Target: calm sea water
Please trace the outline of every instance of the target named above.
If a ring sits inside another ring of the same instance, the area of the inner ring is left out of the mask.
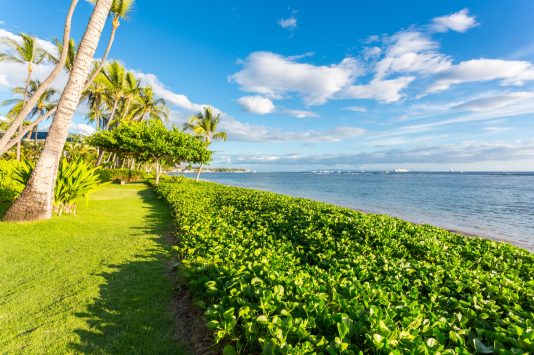
[[[308,198],[369,212],[392,215],[414,222],[435,225],[443,228],[509,242],[515,245],[534,251],[534,173],[409,173],[332,173],[328,174],[306,173],[204,173],[201,179],[231,185],[271,191],[288,195]]]

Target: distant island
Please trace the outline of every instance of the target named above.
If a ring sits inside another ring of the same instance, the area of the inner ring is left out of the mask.
[[[203,168],[203,173],[248,173],[252,172],[251,170],[242,168],[205,168],[204,170]],[[194,173],[198,172],[194,169],[188,168],[184,168],[186,169],[175,169],[168,172],[170,173]]]

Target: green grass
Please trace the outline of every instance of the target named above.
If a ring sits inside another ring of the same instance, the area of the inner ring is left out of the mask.
[[[173,226],[166,208],[145,185],[108,186],[92,194],[88,207],[80,202],[78,216],[60,216],[48,221],[22,224],[0,223],[0,353],[70,353],[74,352],[93,353],[183,353],[182,349],[174,339],[175,329],[170,308],[173,286],[165,265],[171,255],[163,237]]]

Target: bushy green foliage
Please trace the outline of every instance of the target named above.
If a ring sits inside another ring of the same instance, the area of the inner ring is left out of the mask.
[[[119,169],[99,169],[98,172],[101,181],[106,182],[126,182],[130,183],[135,182],[141,182],[146,180],[152,177],[152,175],[141,170]]]
[[[202,306],[218,341],[228,344],[225,350],[243,353],[288,353],[301,354],[311,352],[336,353],[386,353],[393,354],[416,353],[524,353],[534,349],[534,254],[508,244],[457,235],[435,227],[418,225],[386,216],[366,214],[322,203],[265,192],[214,184],[183,181],[178,183],[164,183],[157,187],[158,193],[170,203],[180,230],[176,247],[190,290]]]
[[[15,171],[24,164],[15,160],[0,160],[0,203],[5,202],[12,202],[20,193],[25,186],[14,179]]]
[[[80,159],[69,162],[65,157],[60,161],[54,192],[54,209],[60,215],[64,212],[71,214],[76,214],[76,210],[77,202],[81,199],[87,197],[90,192],[98,188],[101,183],[98,172],[98,168],[93,167],[93,163],[88,163]],[[20,184],[25,185],[29,179],[34,168],[34,163],[26,162],[14,171],[14,179]]]

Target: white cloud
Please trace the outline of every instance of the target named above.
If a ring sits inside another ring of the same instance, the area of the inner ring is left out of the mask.
[[[365,60],[367,60],[372,59],[377,57],[382,53],[382,49],[381,48],[376,46],[371,46],[373,47],[365,47],[363,51],[363,56]]]
[[[523,61],[513,61],[497,59],[474,59],[461,62],[451,67],[439,75],[437,79],[427,90],[428,93],[436,92],[446,90],[452,85],[471,82],[475,82],[497,80],[501,80],[501,85],[523,85],[525,81],[529,81],[534,80],[534,67],[531,62]]]
[[[302,110],[297,110],[289,109],[284,111],[287,114],[293,117],[300,118],[311,118],[318,117],[318,114],[314,113],[314,112]]]
[[[325,130],[318,130],[298,131],[294,132],[258,125],[241,122],[229,116],[225,116],[221,123],[221,129],[227,131],[230,140],[241,141],[282,143],[283,142],[305,142],[309,143],[326,142],[339,142],[345,140],[362,136],[366,132],[364,129],[356,127],[341,127]]]
[[[270,99],[260,96],[244,96],[237,99],[238,104],[245,110],[251,113],[263,115],[264,114],[268,114],[274,112],[276,109],[276,107]]]
[[[433,30],[437,32],[446,32],[452,30],[458,32],[464,32],[478,25],[474,16],[469,16],[468,9],[463,9],[455,13],[448,15],[434,18],[430,27]]]
[[[366,112],[367,110],[367,108],[360,106],[349,106],[351,107],[346,107],[346,111],[347,110],[355,112]]]
[[[90,135],[94,133],[95,132],[95,128],[86,124],[72,122],[70,126],[69,131],[71,133],[85,135]]]
[[[170,89],[166,88],[164,84],[160,82],[156,75],[148,73],[144,73],[137,71],[133,71],[137,78],[141,79],[142,85],[150,85],[153,89],[155,94],[159,96],[164,99],[168,103],[189,111],[196,112],[201,111],[207,104],[196,104],[191,102],[185,95],[172,92]]]
[[[24,64],[5,62],[0,63],[0,88],[9,89],[20,86],[23,86],[27,76],[27,66]],[[47,77],[49,73],[53,70],[54,65],[48,63],[34,66],[32,77],[33,80],[42,80]],[[59,90],[63,89],[68,79],[68,76],[63,70],[52,84],[53,87]],[[54,44],[45,40],[37,38],[37,41],[40,46],[48,51],[55,51],[56,48]],[[0,29],[0,38],[10,38],[19,41],[20,39],[18,35],[3,29]],[[11,51],[11,48],[5,44],[0,42],[0,52]]]
[[[293,30],[294,29],[297,27],[297,21],[296,17],[292,16],[291,17],[284,19],[280,19],[278,22],[279,26],[285,29]]]
[[[7,118],[1,115],[0,116],[0,121],[5,121],[3,122],[8,121]]]
[[[352,85],[343,92],[344,97],[348,98],[369,99],[374,99],[386,103],[392,103],[401,100],[402,96],[401,91],[407,87],[415,78],[413,77],[398,77],[400,78],[386,80],[374,79],[368,84],[364,85]]]
[[[453,164],[487,162],[503,162],[534,159],[534,140],[510,143],[494,142],[465,142],[458,144],[450,144],[430,146],[425,145],[404,149],[387,149],[355,154],[301,154],[295,153],[279,155],[273,154],[244,154],[228,155],[221,157],[226,163],[239,164],[265,164],[298,165],[325,165],[329,166],[338,165],[387,164],[432,164],[438,162],[442,164]]]
[[[359,64],[354,58],[345,58],[340,63],[327,66],[317,66],[310,64],[297,62],[293,59],[269,52],[255,52],[250,54],[243,63],[243,69],[229,77],[230,81],[238,83],[243,91],[255,93],[278,99],[290,93],[296,93],[301,96],[307,105],[321,105],[352,83],[361,72]]]
[[[512,92],[510,93],[503,93],[481,97],[466,101],[452,106],[451,108],[457,110],[474,112],[491,111],[519,103],[528,99],[534,99],[534,92]]]
[[[382,78],[392,73],[411,73],[432,74],[440,72],[450,68],[451,64],[451,59],[447,56],[439,52],[439,44],[435,41],[431,39],[423,32],[413,31],[402,31],[395,34],[384,39],[384,43],[386,48],[384,57],[376,63],[375,67],[376,77]]]

